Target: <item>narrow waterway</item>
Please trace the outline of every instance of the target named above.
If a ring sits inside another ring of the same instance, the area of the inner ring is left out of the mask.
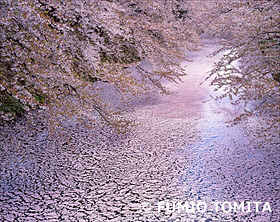
[[[0,221],[7,221],[128,221],[188,221],[192,222],[217,221],[238,221],[275,222],[279,220],[279,180],[280,164],[279,140],[256,142],[254,133],[258,126],[257,120],[252,120],[232,127],[226,122],[239,113],[241,108],[231,106],[228,100],[221,101],[209,100],[212,90],[207,83],[201,84],[214,64],[222,54],[210,58],[208,55],[220,46],[208,41],[202,50],[187,54],[187,60],[181,64],[186,67],[187,75],[180,84],[167,83],[172,95],[164,95],[149,99],[143,99],[136,102],[136,110],[131,114],[139,123],[131,133],[124,135],[114,135],[104,124],[91,130],[77,123],[68,126],[71,132],[70,139],[61,145],[47,139],[46,129],[39,124],[34,132],[25,127],[25,122],[19,123],[1,132],[1,168]],[[191,202],[196,203],[207,203],[206,210],[197,209],[193,212],[179,211],[166,203]],[[214,204],[215,201],[235,203],[245,202],[245,212],[230,210],[228,203],[223,211],[220,205],[216,211]],[[257,213],[254,205],[249,211],[246,202],[261,202]],[[272,211],[262,212],[265,201],[269,203]]]
[[[172,84],[168,85],[173,93],[167,97],[161,97],[161,101],[153,108],[153,116],[170,119],[193,119],[196,123],[196,132],[197,139],[184,147],[185,151],[189,153],[190,159],[182,173],[179,183],[185,193],[184,199],[178,200],[165,200],[169,203],[183,201],[198,203],[203,202],[207,204],[207,212],[184,213],[174,217],[181,221],[187,220],[194,221],[279,221],[279,174],[280,170],[279,161],[279,139],[275,137],[274,141],[267,141],[263,137],[261,145],[254,134],[259,124],[257,119],[231,126],[228,122],[242,112],[242,106],[232,106],[230,99],[216,100],[210,98],[221,94],[220,90],[215,93],[209,83],[204,81],[214,64],[221,57],[222,53],[215,56],[208,56],[220,47],[216,44],[209,41],[201,51],[189,53],[186,61],[181,65],[186,65],[186,70],[188,74],[184,79],[184,83],[178,85]],[[265,210],[261,212],[265,202],[269,202],[272,212]],[[242,204],[244,201],[244,209],[238,210],[234,208],[234,204]],[[163,203],[162,211],[167,211],[167,205]],[[178,208],[171,208],[176,216]],[[225,204],[226,209],[221,208],[224,202],[231,202]],[[253,203],[248,202],[259,202],[258,207]]]

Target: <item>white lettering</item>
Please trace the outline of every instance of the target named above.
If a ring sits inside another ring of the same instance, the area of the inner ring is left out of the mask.
[[[185,212],[194,213],[195,211],[194,206],[194,202],[190,202],[190,204],[187,202],[186,201],[183,205],[182,202],[178,202],[177,206],[178,210],[178,211],[180,214],[182,210],[183,212],[185,207]],[[190,205],[191,203],[191,207],[190,209]]]
[[[239,206],[237,202],[234,202],[233,206],[234,204],[234,212],[237,212],[238,210],[242,212],[244,212],[244,202],[241,202]]]
[[[218,208],[218,204],[222,203],[220,202],[213,202],[215,205],[215,211],[218,212],[219,211]]]
[[[158,201],[158,212],[159,212],[164,209],[164,206],[165,202],[164,201],[160,201],[159,203]],[[162,206],[162,204],[163,204],[163,205]]]
[[[207,208],[207,204],[204,202],[198,202],[197,207],[197,211],[202,213],[206,212]],[[202,204],[204,208],[201,210],[200,207]]]
[[[171,205],[169,201],[168,203],[167,201],[166,206],[167,213],[170,213],[175,212],[176,208],[176,202],[172,202],[172,210],[170,209],[170,205]]]
[[[256,206],[256,212],[259,212],[259,204],[263,203],[261,202],[253,202]]]
[[[267,211],[272,212],[270,205],[268,202],[266,202],[263,207],[262,213],[263,212]]]
[[[222,204],[222,208],[223,212],[228,213],[232,210],[232,206],[230,202],[223,202]],[[225,205],[228,205],[226,208]]]
[[[247,212],[252,212],[251,209],[251,202],[245,202],[249,205],[248,206]]]

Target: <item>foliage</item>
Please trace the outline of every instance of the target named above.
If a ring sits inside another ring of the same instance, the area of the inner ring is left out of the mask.
[[[247,1],[228,0],[228,1],[217,2],[213,5],[208,6],[208,12],[203,15],[208,18],[204,26],[212,36],[223,39],[223,48],[219,51],[226,50],[226,53],[211,72],[212,84],[218,89],[222,89],[224,92],[221,98],[227,97],[233,100],[233,104],[245,104],[245,112],[234,121],[238,121],[244,117],[253,115],[262,116],[267,119],[271,120],[269,127],[279,124],[280,96],[279,86],[280,80],[280,71],[279,67],[280,59],[279,54],[280,50],[279,14],[280,6],[279,1],[275,0],[267,1],[269,0],[255,1],[251,0]]]
[[[188,12],[187,2],[174,0],[166,1],[134,0],[130,1],[114,0],[109,1],[103,0],[94,1],[88,0],[68,0],[64,1],[28,0],[21,1],[15,0],[2,0],[1,7],[0,31],[1,35],[1,62],[0,89],[20,103],[23,110],[27,111],[45,107],[55,116],[63,115],[68,116],[76,115],[81,118],[87,112],[97,113],[109,123],[114,124],[113,115],[119,113],[104,100],[101,92],[103,88],[113,87],[120,100],[127,106],[130,97],[145,93],[150,93],[153,87],[165,91],[160,82],[161,78],[173,81],[179,80],[183,73],[178,64],[183,57],[186,50],[194,50],[199,44],[199,40],[195,26],[187,16]],[[12,112],[8,119],[6,113],[12,110],[2,108],[0,116],[5,120],[15,117],[19,112]],[[151,65],[151,70],[146,70],[139,66],[141,61],[148,61]],[[132,65],[141,69],[137,76],[133,75],[129,70]]]
[[[129,106],[130,98],[146,93],[152,93],[156,89],[166,92],[160,81],[164,79],[175,81],[180,80],[180,76],[184,74],[179,65],[186,51],[196,50],[199,45],[199,34],[206,32],[223,40],[223,49],[228,51],[211,73],[212,85],[224,90],[222,97],[230,97],[235,104],[242,103],[246,105],[244,116],[255,114],[272,117],[272,125],[279,120],[279,83],[280,79],[279,60],[279,1],[275,0],[246,1],[236,0],[213,1],[207,0],[194,1],[188,0],[153,1],[149,0],[100,0],[96,1],[84,0],[47,1],[43,0],[4,0],[0,2],[2,18],[0,20],[1,43],[0,82],[1,98],[0,118],[7,120],[31,110],[42,108],[46,109],[54,116],[76,116],[82,119],[85,115],[98,114],[109,123],[116,126],[123,122],[118,115],[120,110]],[[106,99],[108,89],[123,104],[119,107]],[[142,60],[151,65],[149,71],[141,64]],[[137,75],[131,72],[129,67],[136,67]],[[238,60],[239,66],[234,65]]]

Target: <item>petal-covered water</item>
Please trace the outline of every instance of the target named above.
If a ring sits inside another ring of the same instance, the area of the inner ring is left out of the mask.
[[[206,56],[220,47],[209,42],[203,50],[188,54],[189,62],[184,62],[188,74],[180,84],[167,84],[171,90],[171,95],[137,101],[137,108],[131,115],[137,118],[139,124],[131,133],[124,135],[115,135],[104,125],[98,125],[94,131],[77,124],[68,125],[71,134],[69,140],[59,144],[47,139],[48,133],[40,123],[31,130],[26,126],[24,121],[1,130],[0,217],[2,221],[179,221],[258,221],[262,222],[279,221],[279,140],[265,141],[260,144],[253,133],[258,126],[256,119],[230,128],[226,122],[240,112],[240,107],[232,107],[228,101],[208,101],[212,90],[207,83],[201,84],[220,55],[213,57]],[[260,201],[258,213],[254,207],[248,212],[248,208],[235,212],[219,205],[217,211],[213,202],[215,201],[235,203]],[[192,202],[196,205],[200,202],[200,209],[195,208],[194,212],[179,211],[172,206],[181,203]],[[269,203],[272,211],[262,212],[265,201]],[[208,208],[203,209],[205,202]]]

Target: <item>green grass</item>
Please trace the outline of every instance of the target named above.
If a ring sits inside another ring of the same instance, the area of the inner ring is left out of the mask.
[[[17,99],[7,93],[8,92],[3,91],[1,92],[0,93],[0,103],[1,101],[0,111],[2,111],[5,113],[10,113],[17,116],[22,116],[22,115],[25,111],[21,102]]]

